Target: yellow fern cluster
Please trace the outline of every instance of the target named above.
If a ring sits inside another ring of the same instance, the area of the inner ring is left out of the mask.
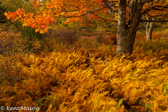
[[[117,102],[115,99],[108,97],[108,91],[105,92],[106,84],[102,79],[97,79],[92,66],[96,63],[102,63],[97,60],[89,59],[85,57],[80,54],[74,53],[69,53],[71,54],[57,52],[53,52],[47,56],[43,57],[39,57],[34,55],[28,55],[20,59],[20,61],[17,65],[17,69],[21,69],[19,76],[19,81],[15,84],[13,88],[0,88],[4,91],[3,95],[4,95],[1,101],[8,102],[8,105],[12,105],[17,106],[17,105],[36,106],[40,106],[40,103],[42,103],[46,106],[40,108],[42,109],[46,109],[49,111],[80,111],[82,108],[82,111],[87,111],[94,110],[92,111],[101,110],[114,111],[124,110],[123,105],[121,109],[116,108]],[[11,96],[7,101],[5,92],[9,92],[7,91],[12,90],[15,95]],[[43,102],[39,100],[44,97],[46,98]],[[17,103],[12,104],[12,101],[17,102]]]
[[[48,54],[44,54],[38,55],[32,54],[21,56],[17,61],[17,65],[15,65],[15,69],[12,69],[13,77],[17,81],[12,85],[10,85],[10,80],[8,81],[5,80],[1,81],[0,96],[0,104],[6,106],[11,106],[15,107],[19,106],[36,107],[40,107],[40,111],[55,112],[91,112],[95,111],[106,112],[127,112],[131,111],[142,112],[148,111],[157,112],[168,111],[168,80],[167,76],[168,72],[168,51],[165,49],[161,49],[156,52],[149,50],[145,52],[143,50],[141,47],[136,47],[132,55],[130,56],[123,55],[121,56],[112,56],[114,51],[111,47],[111,53],[108,53],[110,46],[103,45],[96,48],[92,48],[88,49],[82,48],[78,48],[76,52],[68,51],[63,52],[61,51],[53,52]]]

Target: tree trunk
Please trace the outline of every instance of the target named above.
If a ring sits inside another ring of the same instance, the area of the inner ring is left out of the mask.
[[[140,24],[141,12],[143,5],[142,3],[138,2],[136,1],[138,0],[133,0],[134,4],[133,2],[132,9],[132,16],[130,20],[129,19],[127,25],[126,22],[126,0],[119,0],[118,11],[118,24],[117,41],[117,47],[116,54],[124,53],[126,54],[130,54],[128,55],[132,54],[134,42],[135,42],[136,33],[139,25]]]
[[[152,40],[152,36],[153,28],[153,22],[147,22],[146,27],[146,40],[148,41]]]
[[[117,47],[116,54],[123,53],[124,53],[125,48],[126,44],[125,41],[126,43],[126,0],[119,0],[118,7],[118,24],[117,39]]]

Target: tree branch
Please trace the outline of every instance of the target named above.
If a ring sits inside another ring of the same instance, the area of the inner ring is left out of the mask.
[[[168,20],[141,20],[141,22],[168,22]]]
[[[162,6],[156,5],[148,8],[141,13],[141,15],[142,15],[148,12],[153,9],[156,10],[162,10],[168,8],[168,4],[164,6]]]

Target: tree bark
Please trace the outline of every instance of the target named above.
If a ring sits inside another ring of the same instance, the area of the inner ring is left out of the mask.
[[[117,47],[116,54],[123,53],[124,53],[125,48],[126,44],[125,41],[126,43],[126,0],[119,0],[118,7],[118,24],[117,39]]]
[[[117,41],[117,47],[116,54],[124,53],[125,54],[130,54],[128,55],[132,54],[134,44],[137,30],[140,23],[141,14],[142,6],[143,8],[143,3],[137,2],[137,0],[133,0],[132,11],[131,13],[132,15],[130,19],[126,25],[126,0],[119,0],[118,11],[118,24]]]

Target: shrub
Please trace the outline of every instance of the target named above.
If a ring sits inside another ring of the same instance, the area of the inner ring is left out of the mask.
[[[144,50],[145,51],[152,50],[153,52],[157,51],[161,49],[168,49],[168,40],[164,38],[161,38],[158,40],[155,39],[148,42],[144,41],[141,41],[140,45]]]
[[[30,27],[23,27],[21,33],[22,31],[22,37],[27,38],[31,41],[32,39],[36,39],[41,40],[43,35],[38,32],[35,32],[35,29]]]
[[[102,34],[98,35],[96,39],[97,39],[98,42],[105,44],[112,44],[116,45],[117,43],[117,39],[116,35],[105,35]]]
[[[49,38],[55,38],[58,43],[72,44],[80,38],[80,32],[78,30],[71,28],[66,28],[62,26],[57,27],[59,28],[55,27],[56,28],[49,29],[48,33],[45,34],[44,37]]]
[[[8,56],[0,55],[0,83],[8,82],[9,87],[10,85],[13,86],[18,80],[18,76],[19,72],[16,68],[16,65],[18,60],[17,60],[19,56],[18,54],[10,54],[10,56]]]
[[[25,39],[21,39],[20,37],[20,33],[3,32],[1,32],[0,35],[0,54],[9,54],[13,53],[11,54],[18,52],[23,52],[25,41]]]

